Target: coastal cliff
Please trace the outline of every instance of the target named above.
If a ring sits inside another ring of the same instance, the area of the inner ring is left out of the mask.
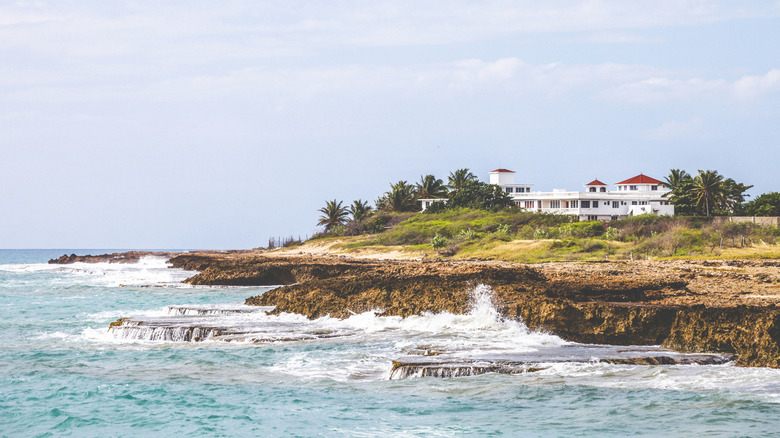
[[[780,301],[780,277],[777,272],[778,261],[705,261],[550,263],[530,265],[477,261],[384,261],[352,259],[343,257],[273,256],[266,254],[222,255],[185,255],[171,259],[172,266],[202,271],[186,281],[193,284],[234,285],[286,285],[246,300],[249,305],[275,306],[274,312],[298,313],[314,318],[326,315],[342,318],[365,311],[376,311],[386,315],[408,316],[428,312],[465,313],[469,308],[469,292],[480,283],[490,286],[500,311],[506,318],[521,318],[529,328],[547,331],[572,341],[616,345],[660,345],[681,351],[737,354],[738,365],[780,367],[780,308],[775,307]]]

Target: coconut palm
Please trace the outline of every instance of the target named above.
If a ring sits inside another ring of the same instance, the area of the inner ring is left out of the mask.
[[[368,203],[368,201],[356,200],[349,206],[349,211],[351,215],[354,222],[361,222],[370,216],[372,211],[372,207]]]
[[[468,168],[464,168],[462,169],[458,169],[453,172],[450,172],[449,177],[448,185],[453,191],[458,191],[465,187],[469,182],[477,180],[476,176],[470,172]]]
[[[700,208],[703,203],[705,210],[706,216],[710,216],[711,208],[715,208],[721,206],[726,205],[726,200],[723,182],[725,178],[716,171],[710,170],[703,171],[698,169],[698,174],[694,177],[692,191],[695,197],[696,203]]]
[[[346,207],[342,206],[342,201],[336,201],[335,199],[331,201],[327,201],[325,207],[319,209],[318,211],[322,213],[317,224],[318,225],[324,225],[326,233],[327,232],[331,231],[334,227],[342,225],[346,222],[346,218],[349,214]]]
[[[723,180],[722,187],[724,194],[724,200],[725,202],[724,207],[730,212],[740,211],[743,207],[743,203],[745,202],[745,197],[750,195],[745,194],[746,191],[753,187],[753,185],[746,185],[742,183],[738,183],[730,177]]]
[[[692,181],[692,177],[685,170],[679,169],[670,169],[669,175],[665,178],[665,182],[662,182],[661,185],[671,190],[670,194],[671,193],[678,192],[683,189],[686,184]]]
[[[390,191],[386,192],[382,200],[382,208],[387,210],[396,212],[413,211],[417,209],[414,194],[413,186],[409,185],[406,181],[400,181],[391,185]]]
[[[416,184],[416,195],[418,199],[442,198],[446,196],[447,191],[446,187],[441,179],[437,179],[434,175],[421,176],[420,182]]]

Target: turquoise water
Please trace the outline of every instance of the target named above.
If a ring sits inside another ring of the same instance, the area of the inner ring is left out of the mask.
[[[417,348],[436,348],[460,358],[481,354],[543,354],[563,348],[582,353],[589,347],[566,343],[557,337],[528,331],[521,323],[502,320],[488,302],[477,300],[470,315],[428,315],[404,319],[366,313],[343,321],[327,318],[311,321],[296,315],[235,314],[210,316],[205,321],[243,327],[251,325],[268,337],[279,334],[276,340],[260,342],[208,340],[202,342],[152,341],[137,333],[107,331],[110,323],[121,317],[134,317],[146,321],[188,321],[171,314],[168,305],[204,309],[237,306],[247,297],[265,292],[265,288],[219,288],[183,287],[177,283],[192,273],[166,268],[161,260],[147,260],[137,265],[45,265],[46,260],[67,253],[89,253],[83,250],[0,251],[0,436],[358,436],[777,436],[780,431],[780,370],[747,369],[730,366],[632,366],[587,362],[549,362],[540,372],[511,375],[490,374],[455,378],[413,378],[390,380],[391,361]]]

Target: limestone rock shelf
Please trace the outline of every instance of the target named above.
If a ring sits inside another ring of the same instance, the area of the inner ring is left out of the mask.
[[[588,343],[622,345],[659,345],[685,352],[737,354],[737,365],[780,367],[780,293],[780,260],[718,260],[548,263],[531,265],[478,261],[372,261],[341,257],[281,256],[249,252],[236,254],[184,254],[170,259],[173,267],[202,271],[186,281],[192,284],[235,285],[287,285],[246,300],[247,305],[275,306],[274,312],[298,313],[313,318],[325,315],[344,318],[353,313],[382,308],[385,315],[407,316],[427,312],[465,313],[469,306],[469,291],[479,284],[490,285],[502,314],[509,318],[521,318],[530,328],[549,331],[568,340]]]

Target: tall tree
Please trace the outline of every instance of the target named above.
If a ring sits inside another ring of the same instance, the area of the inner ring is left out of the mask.
[[[676,215],[683,215],[685,216],[697,214],[697,204],[693,192],[693,177],[684,170],[678,169],[670,169],[669,175],[665,177],[665,181],[661,184],[671,191],[664,194],[674,206]]]
[[[349,206],[349,211],[352,217],[352,220],[359,223],[369,217],[372,211],[372,207],[368,203],[368,201],[356,200]]]
[[[399,212],[413,211],[417,210],[413,187],[405,181],[399,181],[391,186],[390,190],[383,195],[384,196],[377,201],[377,208],[388,211]]]
[[[467,181],[460,190],[450,193],[449,201],[442,208],[453,208],[464,207],[485,210],[497,210],[514,206],[514,200],[499,186],[478,181]]]
[[[325,206],[317,210],[322,213],[317,224],[318,225],[325,225],[325,231],[328,232],[337,226],[342,225],[346,222],[346,218],[349,214],[346,207],[342,206],[342,201],[336,201],[335,199],[331,201],[327,201]]]
[[[744,205],[744,210],[746,214],[753,216],[780,216],[780,192],[763,193]]]
[[[416,185],[416,198],[421,199],[442,198],[446,196],[447,192],[446,187],[441,179],[437,179],[434,175],[424,175]]]
[[[670,169],[669,175],[665,177],[665,182],[662,183],[663,186],[669,189],[673,192],[682,188],[689,182],[692,181],[692,177],[685,170],[679,169]]]
[[[472,174],[468,168],[461,168],[463,169],[458,169],[452,172],[450,172],[449,177],[448,186],[454,191],[459,191],[464,188],[467,183],[471,181],[476,181],[477,177],[473,174]]]
[[[710,170],[699,170],[697,175],[693,178],[693,192],[698,206],[704,206],[706,216],[710,216],[711,208],[716,208],[726,204],[726,199],[724,185],[724,177],[716,171]]]
[[[737,182],[731,178],[726,178],[722,183],[722,188],[724,196],[724,204],[720,206],[718,213],[723,214],[727,214],[736,213],[741,214],[745,200],[745,196],[750,196],[745,194],[746,191],[753,187],[753,185],[747,185]]]

